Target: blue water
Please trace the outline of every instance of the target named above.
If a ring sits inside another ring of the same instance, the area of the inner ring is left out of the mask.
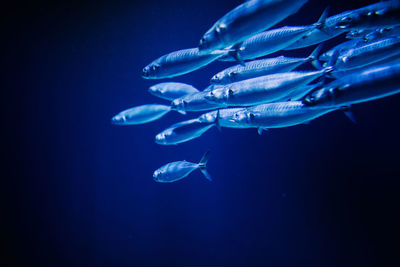
[[[354,124],[340,112],[331,113],[306,125],[269,131],[258,137],[256,130],[212,129],[200,138],[177,146],[158,146],[153,140],[156,134],[171,124],[189,118],[172,112],[160,120],[146,125],[125,127],[110,125],[110,118],[123,109],[147,103],[165,103],[146,92],[153,81],[140,78],[141,69],[151,61],[168,52],[196,46],[202,34],[220,17],[243,1],[214,0],[192,1],[177,0],[149,1],[77,1],[18,3],[6,7],[3,57],[3,138],[5,157],[2,179],[5,184],[5,223],[6,260],[22,265],[61,266],[88,265],[123,266],[395,266],[398,261],[398,206],[400,202],[399,139],[399,95],[353,107],[358,123]],[[207,149],[211,151],[208,169],[214,180],[209,183],[198,170],[182,181],[171,184],[160,184],[153,181],[152,171],[169,162],[183,159],[196,163]],[[372,1],[311,1],[299,12],[278,25],[299,25],[314,23],[327,5],[331,5],[331,15],[374,2]],[[230,64],[217,62],[200,70],[172,80],[191,84],[200,89],[206,87],[211,76]],[[312,47],[284,53],[289,56],[306,56],[312,51]],[[344,39],[337,38],[327,43],[326,49]]]

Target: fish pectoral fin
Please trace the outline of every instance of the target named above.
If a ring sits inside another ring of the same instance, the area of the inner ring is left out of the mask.
[[[261,136],[263,132],[263,130],[266,131],[269,129],[265,128],[265,129],[260,127],[260,128],[257,129],[257,133]]]
[[[183,115],[186,115],[186,111],[182,110],[176,110],[177,112]]]
[[[358,122],[356,121],[354,113],[352,111],[350,106],[344,106],[346,107],[342,107],[341,109],[344,113],[347,118],[348,118],[355,124]]]

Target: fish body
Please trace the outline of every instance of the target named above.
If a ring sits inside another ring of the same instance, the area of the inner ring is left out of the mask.
[[[325,108],[347,106],[377,99],[396,94],[400,92],[400,63],[394,65],[390,64],[385,66],[374,67],[368,68],[357,73],[345,76],[328,84],[321,89],[314,92],[305,97],[303,101],[307,106],[318,108]]]
[[[228,52],[217,52],[208,54],[200,53],[198,48],[191,48],[172,52],[155,60],[144,68],[142,72],[142,77],[146,79],[159,79],[170,78],[182,75],[191,72],[209,64]]]
[[[156,143],[162,145],[175,145],[200,137],[204,133],[214,126],[214,123],[210,123],[196,119],[189,120],[177,123],[167,128],[167,129],[156,135],[155,140]]]
[[[249,60],[265,56],[274,53],[283,49],[287,47],[315,28],[315,26],[302,26],[292,27],[286,26],[281,28],[275,29],[260,33],[245,40],[239,47],[236,52],[240,59],[245,60]],[[218,59],[221,61],[236,61],[236,59],[228,54],[225,56]]]
[[[222,49],[241,42],[252,36],[273,26],[289,16],[296,13],[308,0],[249,0],[238,6],[229,12],[216,22],[203,36],[200,41],[199,47],[202,52],[207,53],[215,50]]]
[[[198,164],[185,161],[178,161],[169,163],[161,167],[154,172],[153,177],[156,182],[165,183],[169,183],[177,181],[182,179],[188,176],[189,174],[198,169],[202,172],[206,179],[211,180],[211,178],[207,171],[206,166],[208,161],[209,153],[207,151]]]
[[[334,65],[337,70],[348,70],[363,67],[374,63],[400,54],[400,37],[387,37],[363,44],[364,45],[359,45],[340,54],[336,61]]]
[[[314,61],[317,58],[321,48],[319,45],[308,57],[304,58],[296,58],[281,56],[277,57],[251,61],[247,62],[243,65],[236,65],[226,69],[218,73],[211,78],[211,84],[227,84],[244,80],[266,75],[278,73],[289,72],[301,65],[305,63]]]
[[[337,27],[345,29],[375,29],[379,27],[386,27],[391,26],[400,25],[400,0],[393,0],[391,1],[382,1],[359,9],[349,13],[344,17],[337,23]]]
[[[212,103],[218,103],[227,106],[248,106],[271,102],[281,99],[288,95],[298,88],[304,86],[328,72],[332,70],[330,67],[319,71],[297,72],[292,72],[267,75],[234,83],[229,84],[211,91],[206,94],[205,98]]]
[[[238,124],[249,127],[262,129],[279,128],[293,126],[305,123],[317,118],[336,109],[337,108],[324,109],[326,108],[318,109],[313,109],[308,107],[300,101],[291,101],[287,102],[279,102],[259,105],[247,108],[234,114],[234,121]]]
[[[173,109],[186,112],[187,111],[203,111],[216,109],[222,106],[221,104],[215,103],[210,103],[205,97],[208,92],[208,90],[212,90],[213,86],[212,86],[206,91],[202,91],[185,96],[184,97],[173,100],[171,106],[172,104]]]
[[[161,118],[171,110],[170,106],[155,104],[148,104],[134,107],[123,111],[114,116],[111,120],[111,124],[122,125],[134,125],[147,123]]]
[[[166,83],[162,83],[156,84],[150,87],[148,91],[155,96],[163,99],[172,101],[172,100],[191,94],[199,92],[196,88],[190,85],[184,83],[170,82],[164,82]]]

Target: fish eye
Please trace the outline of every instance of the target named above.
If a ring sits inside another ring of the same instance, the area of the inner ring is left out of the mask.
[[[252,113],[249,114],[250,119],[254,119],[255,117],[256,116]]]
[[[233,96],[234,92],[232,89],[228,89],[228,94],[229,96]]]

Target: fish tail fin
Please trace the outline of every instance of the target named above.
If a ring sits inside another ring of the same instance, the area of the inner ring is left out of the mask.
[[[331,34],[325,30],[325,23],[328,16],[329,14],[330,8],[329,6],[325,8],[325,9],[321,15],[319,19],[314,25],[317,29],[327,34]]]
[[[210,152],[211,151],[207,151],[200,160],[199,165],[200,170],[207,180],[212,181],[211,177],[207,170],[207,164]]]
[[[324,44],[325,43],[322,43],[316,47],[308,57],[309,61],[311,61],[311,64],[317,69],[322,69],[322,66],[318,58]]]

